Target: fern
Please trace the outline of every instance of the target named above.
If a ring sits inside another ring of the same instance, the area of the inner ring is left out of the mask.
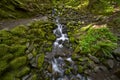
[[[76,53],[87,54],[89,53],[96,56],[103,56],[107,57],[111,56],[112,50],[116,48],[117,46],[117,37],[112,34],[107,27],[102,27],[97,29],[93,27],[90,28],[86,31],[87,30],[83,31],[83,30],[76,33],[75,31],[74,34],[80,34],[79,37],[79,39],[78,40],[74,39],[72,40],[74,40],[79,43],[75,44],[78,46],[75,48],[75,51]]]

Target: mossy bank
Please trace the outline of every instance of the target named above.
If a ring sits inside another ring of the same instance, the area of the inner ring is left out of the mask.
[[[55,37],[52,32],[52,30],[57,26],[54,23],[46,21],[36,21],[32,23],[31,23],[27,26],[21,25],[17,26],[14,28],[10,30],[0,30],[0,64],[0,76],[2,80],[20,80],[24,78],[25,78],[26,75],[31,77],[28,77],[32,80],[38,80],[38,76],[37,72],[43,68],[44,59],[45,55],[46,52],[50,52],[52,48],[52,44],[55,39]]]

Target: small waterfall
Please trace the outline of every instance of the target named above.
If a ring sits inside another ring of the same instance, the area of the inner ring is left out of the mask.
[[[67,33],[66,27],[59,22],[60,18],[58,17],[56,17],[55,22],[57,26],[57,27],[54,31],[53,29],[53,33],[56,35],[56,39],[54,43],[53,42],[53,47],[52,52],[47,55],[49,55],[48,59],[49,57],[49,64],[51,64],[52,72],[53,73],[50,73],[51,80],[91,80],[89,79],[86,77],[85,77],[78,73],[77,69],[77,65],[74,64],[76,63],[72,60],[71,55],[71,51],[69,47],[65,46],[67,43],[69,46],[69,39]],[[69,73],[67,74],[66,72],[68,69]],[[72,71],[69,71],[69,69],[72,69]]]
[[[63,51],[64,47],[63,45],[65,41],[69,42],[69,41],[68,37],[66,33],[63,33],[64,28],[62,24],[59,23],[59,19],[57,16],[56,21],[57,28],[54,30],[53,31],[53,32],[56,36],[57,37],[53,45],[54,48],[53,49],[52,53],[55,53],[55,55],[59,55],[60,56],[57,58],[54,57],[56,56],[53,57],[52,62],[52,66],[53,74],[57,74],[58,78],[56,79],[53,75],[53,79],[51,80],[65,80],[63,79],[64,75],[64,71],[65,71],[63,67],[65,66],[65,64],[64,60],[60,55],[61,54],[63,54],[64,57],[65,55]]]

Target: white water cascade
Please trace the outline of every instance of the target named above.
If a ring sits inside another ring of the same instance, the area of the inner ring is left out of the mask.
[[[69,39],[67,33],[67,31],[66,26],[61,24],[60,21],[60,19],[57,15],[57,17],[54,15],[55,13],[54,9],[53,11],[54,11],[52,15],[54,16],[52,17],[56,17],[54,21],[55,21],[57,28],[53,30],[54,35],[55,33],[56,39],[53,44],[52,52],[46,54],[46,58],[48,62],[51,67],[50,66],[50,71],[51,72],[47,71],[49,73],[45,74],[48,75],[50,79],[51,80],[90,80],[89,78],[80,74],[79,75],[78,68],[78,67],[74,61],[74,59],[73,61],[71,57],[72,53],[72,50],[70,46]],[[68,70],[68,74],[67,72]]]
[[[56,21],[57,28],[54,30],[53,29],[53,33],[56,35],[56,39],[53,45],[53,48],[51,56],[54,55],[52,58],[51,62],[52,66],[52,80],[91,80],[83,76],[78,73],[76,74],[72,74],[74,73],[70,72],[70,75],[66,75],[65,72],[68,68],[71,68],[77,72],[76,67],[77,67],[74,62],[71,58],[71,53],[65,54],[67,53],[64,53],[65,49],[66,49],[68,53],[69,51],[69,49],[64,48],[67,46],[63,46],[67,43],[65,43],[66,41],[69,45],[69,40],[65,26],[63,26],[63,25],[59,23],[59,19],[57,16]],[[66,61],[70,63],[69,67],[67,63],[66,65]]]

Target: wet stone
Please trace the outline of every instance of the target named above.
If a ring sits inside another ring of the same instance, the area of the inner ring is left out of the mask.
[[[30,45],[30,43],[28,41],[26,44],[27,49]]]
[[[36,58],[32,58],[30,61],[31,66],[37,68]]]
[[[107,63],[108,67],[112,69],[114,66],[114,61],[112,59],[108,59],[110,60],[107,60]]]
[[[120,57],[120,47],[119,47],[113,51],[115,55]]]
[[[88,54],[89,58],[95,62],[95,63],[99,63],[100,62],[98,58],[94,56],[93,56],[90,54]]]
[[[57,29],[55,30],[54,31],[55,36],[56,34],[56,37],[61,37],[61,32]]]
[[[52,73],[52,65],[51,64],[47,66],[49,67],[47,69],[49,73]]]
[[[120,47],[119,47],[113,51],[115,59],[116,58],[119,62],[120,60]]]
[[[103,66],[99,66],[99,69],[102,71],[108,71],[107,67]]]
[[[91,69],[92,67],[92,69],[96,66],[94,62],[92,61],[91,60],[88,64]]]
[[[34,48],[33,42],[28,48],[28,51],[31,52]]]
[[[30,61],[33,57],[33,54],[31,53],[30,52],[27,56]]]
[[[59,40],[58,43],[61,44],[62,44],[62,40]]]
[[[22,80],[27,80],[29,77],[30,79],[31,73],[27,75],[26,74],[23,78],[22,76]]]
[[[96,73],[100,71],[101,71],[99,66],[97,66],[94,68],[94,72],[96,72]]]

